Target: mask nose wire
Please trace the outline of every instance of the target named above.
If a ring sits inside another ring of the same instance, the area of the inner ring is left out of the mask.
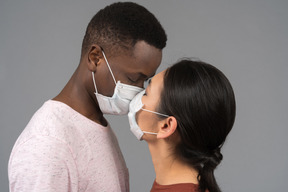
[[[106,63],[111,74],[114,81],[115,85],[117,84],[114,76],[109,64],[106,57],[104,53],[104,51],[102,51],[102,53],[104,57]]]

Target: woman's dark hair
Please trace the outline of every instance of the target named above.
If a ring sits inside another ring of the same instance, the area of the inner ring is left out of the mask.
[[[86,52],[90,45],[97,44],[109,52],[113,52],[115,48],[123,48],[130,51],[139,40],[143,40],[149,44],[159,49],[163,49],[166,45],[167,37],[165,32],[163,28],[155,16],[144,7],[135,3],[131,2],[117,2],[105,7],[98,12],[96,14],[91,20],[88,25],[86,31],[83,41],[82,46],[82,54]]]
[[[202,191],[209,190],[209,192],[219,192],[220,190],[214,176],[214,170],[221,161],[222,157],[220,150],[224,142],[234,123],[236,110],[236,106],[234,94],[232,87],[228,80],[223,73],[212,65],[199,61],[183,60],[168,68],[164,76],[164,84],[158,109],[160,113],[170,115],[175,117],[177,121],[177,130],[181,138],[180,142],[175,149],[176,155],[189,164],[199,172],[198,178],[200,190]]]

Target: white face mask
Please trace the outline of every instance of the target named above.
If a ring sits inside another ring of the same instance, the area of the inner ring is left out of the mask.
[[[144,104],[142,102],[142,96],[144,95],[145,91],[146,90],[143,90],[135,96],[133,100],[131,102],[129,107],[128,120],[129,118],[130,129],[135,136],[136,136],[138,140],[142,140],[143,133],[157,135],[157,133],[152,132],[142,131],[136,121],[136,114],[140,109],[145,111],[160,115],[162,116],[169,117],[168,115],[163,114],[145,109],[142,108]]]
[[[129,105],[131,101],[135,96],[136,95],[144,89],[135,86],[124,84],[119,81],[116,84],[116,81],[109,64],[103,51],[102,52],[105,60],[111,74],[113,78],[115,85],[114,92],[112,97],[105,96],[99,93],[98,92],[96,85],[94,74],[94,72],[92,72],[93,84],[94,82],[95,89],[95,93],[99,106],[101,110],[104,114],[123,115],[128,113],[129,107]]]

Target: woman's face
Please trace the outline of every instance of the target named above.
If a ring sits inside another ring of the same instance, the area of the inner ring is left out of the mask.
[[[144,105],[142,108],[152,111],[159,112],[156,110],[160,100],[160,95],[162,91],[163,87],[163,80],[165,72],[165,70],[164,70],[153,77],[145,91],[146,91],[142,98],[142,102]],[[159,129],[159,119],[156,114],[149,112],[141,110],[136,114],[136,119],[138,124],[142,131],[154,132],[157,133]],[[156,139],[156,135],[144,134],[142,138],[144,140]]]

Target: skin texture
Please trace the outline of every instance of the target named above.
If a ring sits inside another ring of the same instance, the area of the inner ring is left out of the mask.
[[[92,45],[89,50],[82,57],[78,67],[64,88],[54,99],[55,100],[60,101],[68,105],[81,114],[92,120],[104,126],[108,124],[101,111],[94,93],[95,91],[92,78],[92,72],[95,72],[95,79],[97,87],[99,93],[106,96],[112,96],[114,92],[115,84],[104,58],[100,46],[96,45]],[[117,82],[119,80],[123,83],[140,87],[143,87],[144,81],[153,76],[160,64],[162,59],[162,50],[156,48],[148,44],[144,41],[138,41],[131,51],[122,51],[117,55],[110,56],[109,53],[105,53],[107,59]]]
[[[177,132],[177,123],[176,119],[172,116],[170,116],[161,120],[159,118],[156,114],[141,110],[136,114],[136,119],[139,126],[143,131],[155,132],[158,135],[144,134],[142,138],[148,143],[156,175],[156,182],[161,185],[167,185],[179,183],[191,183],[198,184],[197,176],[198,172],[186,163],[177,157],[173,151],[178,142],[179,142],[180,138]],[[156,110],[160,100],[161,92],[163,89],[163,79],[165,71],[163,71],[153,77],[149,85],[146,90],[146,94],[142,98],[143,108],[146,109],[158,112]]]

